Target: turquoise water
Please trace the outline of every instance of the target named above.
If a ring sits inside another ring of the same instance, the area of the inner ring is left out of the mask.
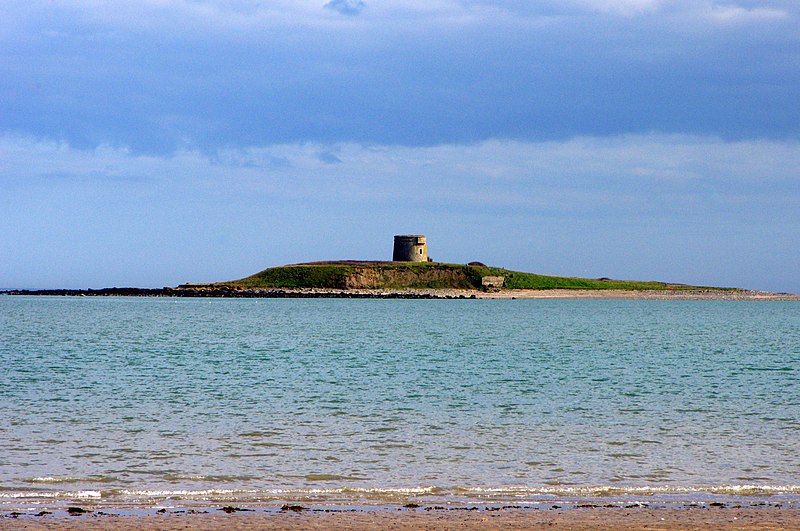
[[[800,494],[800,304],[789,302],[654,301],[223,299],[0,297],[0,505],[98,499],[106,503],[304,500],[325,503],[391,502],[400,500],[521,501],[600,497],[694,500],[728,496],[796,500]]]

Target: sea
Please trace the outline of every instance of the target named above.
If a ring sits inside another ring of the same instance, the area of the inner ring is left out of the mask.
[[[315,507],[383,507],[406,504],[548,506],[727,503],[800,506],[800,303],[767,301],[212,299],[183,298],[0,296],[0,510],[82,504],[125,507],[203,507],[216,504],[265,505],[296,502]]]

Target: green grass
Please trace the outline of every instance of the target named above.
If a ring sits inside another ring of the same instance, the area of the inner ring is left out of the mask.
[[[346,265],[293,265],[270,268],[243,279],[220,283],[224,285],[234,285],[249,288],[324,288],[335,289],[344,287],[346,277],[353,272],[354,267]]]
[[[482,276],[505,276],[505,289],[543,289],[626,290],[729,290],[733,288],[719,288],[650,281],[636,281],[552,276],[513,271],[495,267],[431,262],[413,263],[372,262],[366,263],[350,262],[342,263],[322,263],[293,265],[270,268],[244,279],[218,283],[217,285],[239,286],[247,288],[317,288],[340,289],[345,287],[347,277],[363,267],[376,270],[384,280],[380,288],[402,288],[407,287],[444,289],[451,288],[480,288]],[[419,275],[419,279],[403,280],[393,279],[393,271],[403,275],[413,271]],[[445,278],[430,278],[433,273]]]
[[[505,289],[578,289],[601,290],[613,289],[622,290],[686,290],[709,289],[729,289],[669,283],[654,281],[638,281],[603,279],[596,279],[541,275],[530,273],[512,271],[500,268],[479,266],[464,266],[472,270],[472,274],[479,280],[483,276],[505,276]]]

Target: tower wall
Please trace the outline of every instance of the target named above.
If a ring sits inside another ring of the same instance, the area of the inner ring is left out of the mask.
[[[395,235],[394,240],[393,261],[422,262],[427,262],[428,260],[426,241],[425,235]]]

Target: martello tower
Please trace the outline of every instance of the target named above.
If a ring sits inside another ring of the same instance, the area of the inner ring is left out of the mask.
[[[424,262],[428,261],[426,242],[426,236],[422,235],[395,235],[394,240],[393,261]]]

